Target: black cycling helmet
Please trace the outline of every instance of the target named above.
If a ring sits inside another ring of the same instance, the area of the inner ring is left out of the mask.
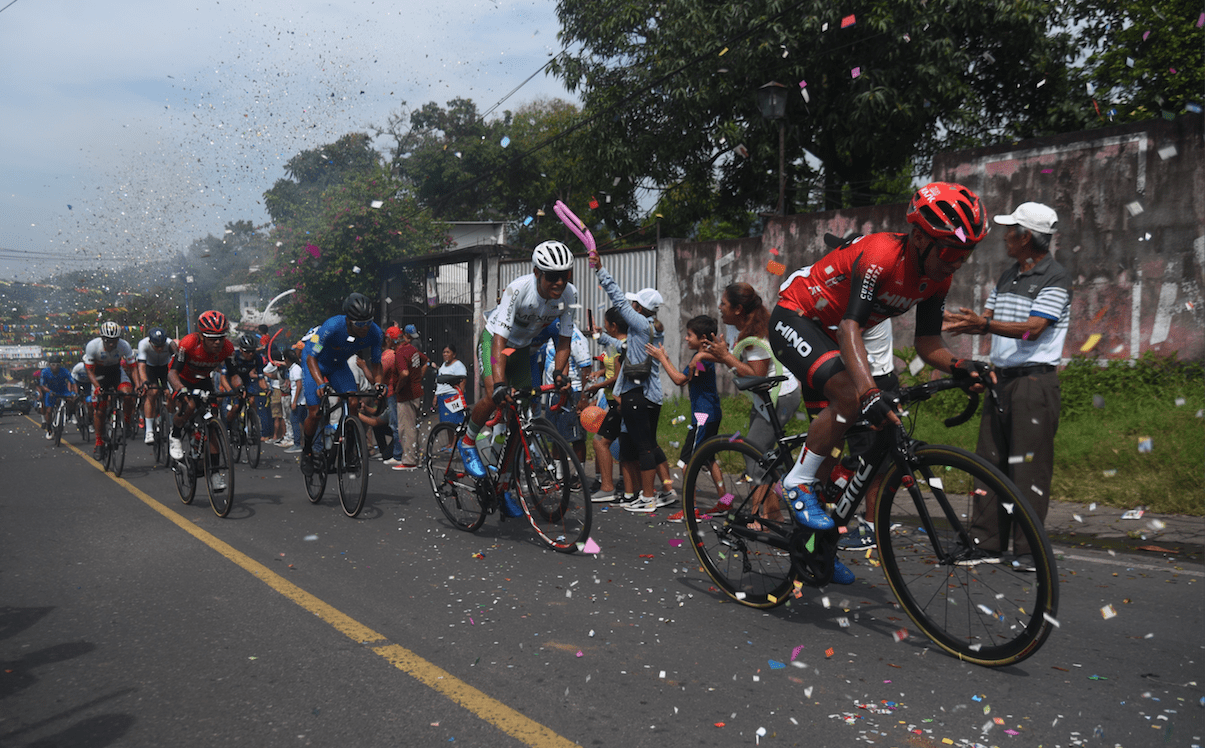
[[[151,329],[148,335],[149,342],[152,346],[161,347],[165,345],[167,341],[167,332],[162,328],[156,327]]]
[[[258,341],[254,336],[248,333],[243,333],[240,337],[238,343],[238,347],[243,351],[254,353],[258,348]]]
[[[61,365],[63,361],[62,356],[58,355],[54,355],[49,358],[49,365]]]
[[[343,312],[351,321],[360,322],[373,319],[373,310],[371,301],[365,296],[359,293],[352,293],[346,299],[343,305]]]

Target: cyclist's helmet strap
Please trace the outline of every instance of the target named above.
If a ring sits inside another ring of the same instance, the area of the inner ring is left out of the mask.
[[[350,320],[359,322],[373,319],[373,314],[372,303],[367,297],[359,293],[352,293],[346,299],[343,305],[343,312]]]
[[[115,321],[105,321],[100,326],[100,336],[103,338],[111,338],[115,339],[120,337],[120,329],[118,325]]]
[[[573,264],[573,255],[566,245],[558,241],[549,240],[539,244],[533,252],[533,264],[542,271],[560,271],[572,269]]]
[[[197,322],[197,327],[200,334],[210,336],[225,335],[228,325],[226,316],[221,312],[214,310],[209,310],[200,315]]]
[[[956,183],[934,182],[919,189],[910,202],[906,217],[908,222],[916,225],[928,235],[947,244],[961,243],[969,248],[983,239],[989,228],[984,209],[978,196],[966,187]]]

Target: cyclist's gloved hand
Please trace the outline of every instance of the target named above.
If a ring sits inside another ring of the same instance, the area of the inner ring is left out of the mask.
[[[320,397],[324,397],[332,394],[333,390],[329,382],[325,382],[317,388],[317,393]]]
[[[387,393],[387,386],[383,383],[376,383],[375,388],[376,394],[378,398],[385,398]]]
[[[513,391],[509,385],[504,382],[495,385],[493,389],[493,400],[496,405],[509,401],[513,399]]]
[[[145,394],[147,390],[147,386],[144,382],[138,386],[137,390],[137,394],[141,396]]]
[[[556,389],[561,390],[565,389],[571,386],[571,380],[561,371],[556,371],[553,375],[553,383]]]
[[[860,399],[861,416],[874,428],[880,427],[888,420],[890,415],[894,410],[893,404],[879,388],[872,388],[864,393]]]
[[[977,378],[985,380],[990,367],[987,363],[975,361],[970,359],[959,359],[953,362],[951,370],[951,377],[957,381],[963,381]]]

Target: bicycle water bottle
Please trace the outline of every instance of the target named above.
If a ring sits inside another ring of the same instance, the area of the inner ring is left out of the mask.
[[[848,456],[832,469],[830,476],[823,489],[825,496],[830,503],[837,503],[853,475],[858,463],[858,457]]]
[[[332,448],[335,435],[336,426],[328,423],[324,426],[323,433],[323,444],[325,450],[329,450]]]
[[[490,465],[496,461],[493,445],[492,434],[489,430],[484,430],[477,435],[476,442],[476,446],[480,457],[485,464]]]

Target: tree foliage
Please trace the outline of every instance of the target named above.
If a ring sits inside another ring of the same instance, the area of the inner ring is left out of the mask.
[[[567,51],[552,67],[570,89],[582,92],[586,115],[596,118],[588,136],[595,142],[589,169],[670,186],[689,183],[688,193],[700,196],[693,217],[704,220],[718,210],[730,219],[777,203],[778,131],[759,115],[754,92],[772,79],[790,87],[786,120],[786,154],[789,175],[788,204],[797,209],[810,203],[806,185],[818,180],[804,156],[811,153],[819,162],[824,207],[868,204],[900,196],[881,193],[883,178],[894,185],[912,165],[923,169],[935,151],[1081,127],[1092,108],[1070,64],[1073,51],[1069,34],[1048,31],[1062,22],[1058,5],[1037,0],[983,3],[978,0],[872,0],[851,8],[813,0],[622,0],[612,3],[560,0],[561,40]]]
[[[1096,98],[1103,120],[1126,122],[1182,113],[1191,104],[1200,105],[1205,94],[1205,56],[1201,53],[1205,40],[1205,29],[1198,25],[1203,10],[1199,0],[1082,0],[1073,6],[1085,50],[1089,52],[1085,65],[1090,80],[1096,87]]]
[[[371,168],[351,170],[342,182],[330,185],[322,192],[314,216],[307,221],[278,223],[270,236],[276,248],[266,270],[279,291],[295,289],[290,302],[281,307],[287,322],[302,327],[318,323],[339,311],[344,298],[353,291],[363,293],[374,299],[378,296],[385,267],[393,261],[438,250],[449,242],[445,225],[431,219],[428,212],[419,206],[405,184],[384,165],[375,163]]]
[[[600,177],[583,169],[591,143],[574,129],[581,115],[577,107],[560,99],[537,100],[487,120],[471,100],[456,98],[443,107],[431,102],[413,111],[396,113],[377,133],[394,140],[391,155],[394,172],[410,186],[418,202],[444,221],[495,221],[507,223],[507,244],[529,246],[566,232],[551,210],[556,200],[563,200],[581,215],[592,214],[592,218],[605,224],[601,237],[628,229],[637,210],[633,182]]]

